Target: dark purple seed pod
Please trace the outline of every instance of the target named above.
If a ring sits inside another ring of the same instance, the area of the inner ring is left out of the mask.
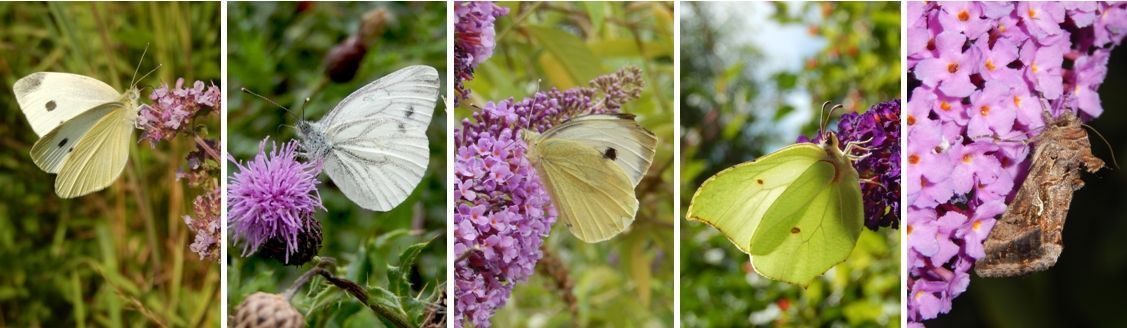
[[[325,67],[326,67],[325,74],[334,82],[341,83],[350,81],[354,78],[365,55],[366,55],[368,48],[360,38],[354,35],[348,38],[334,47],[329,53],[326,58]]]

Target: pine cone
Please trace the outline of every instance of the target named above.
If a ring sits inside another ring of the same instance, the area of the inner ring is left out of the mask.
[[[256,255],[266,258],[277,260],[285,265],[289,265],[300,266],[308,262],[318,255],[322,240],[322,231],[320,222],[312,217],[305,218],[304,228],[298,236],[298,248],[296,252],[287,256],[287,246],[284,238],[273,238],[269,240],[260,247]]]
[[[261,292],[257,292],[247,297],[236,309],[232,323],[232,327],[239,328],[264,328],[268,327],[289,328],[307,327],[304,318],[282,295]]]

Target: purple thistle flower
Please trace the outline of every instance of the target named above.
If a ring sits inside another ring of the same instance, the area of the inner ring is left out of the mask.
[[[473,1],[469,2],[457,1],[455,5],[455,46],[454,50],[455,66],[455,107],[461,100],[469,97],[470,91],[464,87],[463,82],[473,80],[475,67],[491,56],[496,43],[495,36],[494,23],[497,18],[508,14],[509,10],[486,1]]]
[[[527,129],[542,132],[573,117],[586,114],[618,112],[621,105],[640,96],[643,83],[640,69],[630,67],[596,79],[586,88],[575,88],[564,91],[554,89],[537,93],[521,101],[508,100],[487,103],[481,110],[472,114],[472,119],[465,119],[455,131],[456,156],[455,161],[455,264],[455,327],[461,327],[469,323],[476,327],[488,327],[495,311],[506,303],[514,285],[530,277],[542,255],[540,248],[556,218],[556,212],[534,169],[525,156],[526,145],[519,138],[520,130]]]
[[[279,147],[272,142],[272,152],[266,153],[266,138],[260,144],[260,151],[253,160],[243,163],[232,160],[238,168],[238,172],[233,174],[228,185],[228,224],[236,243],[245,242],[243,249],[243,256],[255,253],[266,241],[277,238],[284,241],[286,246],[286,258],[298,250],[298,235],[303,229],[304,222],[311,219],[318,208],[325,210],[316,187],[321,167],[320,163],[300,163],[296,158],[299,145],[296,141],[288,142]]]
[[[842,143],[868,141],[862,146],[871,150],[868,156],[854,162],[853,166],[857,170],[862,181],[861,186],[866,227],[874,231],[881,227],[899,228],[900,214],[900,135],[900,100],[896,99],[877,104],[862,114],[852,113],[842,115],[838,123],[838,136]],[[809,142],[818,143],[822,141],[820,135],[811,140],[803,136],[798,137],[798,142]]]
[[[1090,121],[1103,112],[1097,91],[1106,74],[1109,53],[1127,34],[1127,3],[1088,2],[1082,3],[978,3],[910,2],[908,21],[915,22],[908,32],[909,71],[920,83],[909,91],[907,163],[908,304],[908,319],[912,327],[951,310],[951,301],[967,289],[974,262],[985,256],[982,246],[996,220],[1006,209],[1006,201],[1020,186],[1028,168],[1030,144],[1003,140],[1028,140],[1039,134],[1044,123],[1041,115],[1047,108],[1056,117],[1063,111],[1071,111]],[[971,14],[966,20],[951,20],[951,12]],[[970,80],[962,80],[963,73],[969,74]]]
[[[148,140],[154,149],[158,141],[171,139],[179,132],[191,129],[190,124],[191,120],[204,109],[218,109],[221,101],[221,89],[215,85],[207,86],[201,81],[194,81],[192,88],[183,88],[184,79],[179,77],[174,88],[170,88],[166,83],[149,94],[153,102],[151,106],[147,104],[140,106],[137,122],[137,127],[143,130],[141,140]]]

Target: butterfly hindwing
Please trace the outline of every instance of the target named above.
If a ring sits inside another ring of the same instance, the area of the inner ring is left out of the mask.
[[[42,136],[82,113],[98,106],[119,100],[121,94],[108,84],[93,78],[77,74],[53,72],[37,72],[24,77],[13,84],[13,89],[17,102],[37,135]]]
[[[119,105],[95,123],[77,142],[73,151],[63,163],[56,180],[56,194],[63,198],[74,198],[104,189],[114,182],[123,171],[128,158],[135,122],[131,117],[130,108]]]
[[[559,216],[577,238],[589,243],[606,240],[622,232],[633,222],[639,203],[634,194],[633,185],[623,170],[596,148],[587,144],[565,139],[542,139],[536,146],[540,155],[537,171],[542,177],[542,181],[554,202]]]

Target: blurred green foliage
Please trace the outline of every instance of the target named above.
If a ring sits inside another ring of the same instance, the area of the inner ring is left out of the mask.
[[[232,91],[245,88],[290,108],[290,113],[257,97],[239,92],[229,94],[228,128],[230,155],[242,162],[258,153],[259,142],[267,138],[280,144],[296,137],[295,123],[303,117],[316,121],[349,94],[364,85],[405,66],[419,64],[436,67],[445,82],[446,60],[446,7],[444,3],[304,2],[279,3],[261,2],[233,2],[228,5],[228,76]],[[439,102],[427,132],[431,151],[428,172],[410,197],[390,212],[378,213],[362,209],[347,199],[324,175],[319,190],[327,210],[316,215],[323,225],[324,241],[319,256],[335,258],[339,266],[334,273],[368,288],[373,298],[382,299],[383,291],[393,291],[413,319],[419,319],[423,304],[407,304],[412,295],[432,300],[445,290],[446,270],[446,108]],[[301,268],[283,267],[280,263],[255,257],[240,258],[242,246],[229,242],[228,307],[229,314],[248,295],[256,291],[280,293],[313,264]],[[325,286],[323,279],[315,281],[293,300],[312,326],[370,327],[379,325],[376,315],[336,288]],[[382,31],[370,46],[353,80],[342,83],[331,82],[325,74],[325,62],[330,50],[360,28],[363,16],[383,10]],[[396,281],[387,277],[396,270],[407,270],[411,285],[408,290],[394,290]],[[417,261],[400,261],[401,254],[432,239],[420,252]],[[228,165],[228,175],[234,172],[234,165]]]
[[[28,152],[37,139],[17,104],[10,87],[19,78],[38,71],[58,71],[92,76],[122,91],[127,86],[147,46],[149,51],[140,67],[142,73],[162,64],[162,68],[140,83],[144,103],[153,88],[165,83],[174,84],[177,77],[220,83],[220,3],[0,3],[0,54],[0,80],[4,86],[0,92],[0,218],[0,255],[5,266],[0,276],[0,326],[32,327],[85,326],[219,326],[220,271],[217,263],[203,262],[188,247],[193,239],[182,217],[192,214],[191,202],[198,191],[175,178],[193,144],[184,137],[152,147],[136,142],[132,147],[130,161],[121,177],[108,189],[72,200],[62,200],[54,194],[54,176],[35,167]],[[199,120],[210,131],[219,131],[220,117],[215,114]]]
[[[812,135],[818,124],[817,113],[796,113],[795,100],[816,110],[824,100],[844,104],[847,111],[861,111],[881,101],[900,97],[899,2],[780,3],[684,3],[681,8],[681,124],[682,128],[681,201],[683,212],[701,182],[721,170],[777,150],[779,146],[793,143],[796,135]],[[804,289],[792,285],[768,280],[753,272],[747,254],[742,253],[717,230],[700,223],[684,221],[681,225],[681,291],[680,295],[681,323],[686,327],[765,326],[898,326],[900,319],[899,230],[864,231],[850,257]],[[825,46],[805,59],[801,68],[776,70],[759,65],[779,53],[794,53],[779,50],[799,44],[772,44],[764,48],[745,42],[748,24],[756,25],[754,33],[779,33],[768,26],[805,28],[808,34],[825,40]],[[772,25],[746,22],[755,10],[768,10]]]
[[[470,105],[513,98],[522,99],[540,90],[585,86],[592,79],[630,65],[642,69],[646,85],[640,99],[626,104],[622,111],[637,115],[642,125],[655,133],[660,141],[650,172],[637,189],[641,205],[636,219],[628,231],[606,242],[589,244],[578,241],[559,222],[547,241],[545,249],[551,258],[558,259],[567,273],[563,276],[545,274],[547,260],[542,260],[535,275],[515,288],[511,300],[492,320],[499,327],[522,326],[670,326],[673,321],[673,183],[673,143],[675,136],[673,121],[673,4],[668,2],[629,3],[615,2],[521,2],[498,4],[510,8],[510,14],[497,20],[497,45],[493,56],[477,67],[475,79],[466,85],[473,91],[472,98],[456,111],[459,121],[472,113]],[[573,282],[571,290],[558,290],[560,278]],[[572,293],[576,300],[573,305],[565,301],[564,293]]]

